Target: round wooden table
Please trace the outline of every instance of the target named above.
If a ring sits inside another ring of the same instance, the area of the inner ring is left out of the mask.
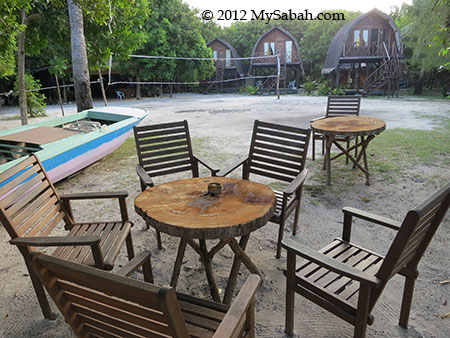
[[[250,181],[225,177],[211,177],[209,178],[195,178],[165,183],[148,189],[138,195],[135,200],[135,210],[140,215],[154,228],[170,235],[180,237],[180,242],[171,281],[171,286],[176,287],[186,246],[188,244],[200,255],[203,262],[212,297],[216,301],[220,301],[219,293],[213,276],[211,262],[214,255],[227,244],[235,254],[233,266],[228,280],[223,303],[230,303],[241,261],[253,273],[259,273],[258,269],[244,251],[251,232],[265,225],[274,213],[276,202],[276,198],[272,190],[265,185]],[[217,196],[208,195],[208,185],[214,182],[220,183],[223,191]],[[219,243],[208,251],[205,239],[220,239]],[[240,243],[234,238],[241,236]]]
[[[325,138],[326,152],[324,162],[324,166],[327,172],[327,185],[331,185],[331,161],[345,154],[353,163],[355,167],[359,168],[366,176],[366,185],[370,185],[368,165],[367,162],[366,149],[369,143],[372,139],[386,128],[386,124],[383,120],[376,118],[364,116],[342,116],[338,117],[334,117],[317,120],[311,123],[311,129],[318,133],[324,134]],[[340,143],[335,140],[336,136],[353,137],[357,138],[356,144],[346,150]],[[331,147],[334,143],[342,152],[331,159]],[[361,150],[356,159],[349,152],[361,146]],[[358,163],[363,158],[364,168]],[[358,137],[361,140],[358,142]]]

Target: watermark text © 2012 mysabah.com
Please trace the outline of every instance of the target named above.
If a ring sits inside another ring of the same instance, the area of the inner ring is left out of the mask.
[[[203,20],[208,21],[214,19],[218,21],[247,21],[258,20],[263,21],[267,24],[272,21],[299,20],[309,20],[330,21],[345,20],[345,16],[343,12],[321,12],[316,15],[314,15],[306,9],[303,11],[297,11],[290,9],[287,11],[276,10],[272,11],[260,10],[228,10],[217,10],[215,14],[212,10],[205,10],[200,13]]]

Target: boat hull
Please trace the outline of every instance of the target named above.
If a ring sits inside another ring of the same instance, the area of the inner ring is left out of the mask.
[[[147,114],[147,110],[117,107],[108,107],[100,109],[95,109],[75,114],[70,117],[59,118],[32,125],[16,128],[11,132],[16,133],[21,131],[42,126],[57,126],[82,119],[95,119],[111,123],[94,132],[82,133],[42,145],[41,150],[34,152],[41,161],[53,184],[94,163],[109,154],[122,145],[131,134],[133,127],[141,122]],[[0,174],[28,157],[24,156],[19,159],[0,165]],[[8,135],[8,131],[1,131],[0,136],[4,134]],[[1,187],[6,182],[0,182]]]

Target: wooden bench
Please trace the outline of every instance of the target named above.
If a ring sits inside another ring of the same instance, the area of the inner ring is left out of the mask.
[[[214,337],[218,338],[233,337],[254,337],[254,296],[260,282],[259,275],[250,275],[231,306],[200,299],[190,296],[176,293],[172,287],[165,286],[161,287],[152,284],[153,278],[151,272],[150,253],[144,252],[128,263],[115,274],[59,259],[39,253],[31,253],[28,259],[30,265],[53,299],[66,320],[78,337],[196,337],[201,338]],[[127,278],[139,265],[143,265],[145,282]]]
[[[37,156],[33,154],[28,158],[0,175],[0,205],[0,220],[12,239],[10,242],[18,247],[24,258],[37,247],[58,247],[52,254],[57,257],[107,270],[111,270],[122,246],[126,242],[128,256],[131,260],[134,256],[131,234],[132,223],[129,221],[126,203],[127,192],[82,193],[59,196],[49,178]],[[116,221],[75,223],[70,203],[71,200],[91,199],[105,199],[107,198],[117,198],[119,203],[121,219]],[[42,286],[32,271],[28,270],[45,318],[54,318]],[[55,229],[61,222],[68,232],[66,236],[51,236]]]

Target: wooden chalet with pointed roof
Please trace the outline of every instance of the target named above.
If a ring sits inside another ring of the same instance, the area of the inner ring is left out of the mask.
[[[332,87],[344,87],[347,94],[361,93],[366,95],[372,93],[377,94],[394,94],[398,89],[402,69],[403,49],[401,33],[399,29],[392,18],[375,8],[368,12],[357,17],[349,22],[340,29],[331,42],[321,74],[329,74],[334,73],[332,77]]]

